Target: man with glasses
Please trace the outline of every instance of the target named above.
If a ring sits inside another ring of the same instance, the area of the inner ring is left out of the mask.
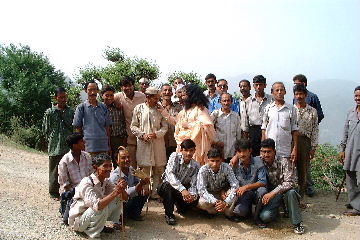
[[[212,99],[209,105],[209,111],[210,113],[214,111],[215,110],[220,109],[222,106],[220,100],[220,95],[224,93],[227,93],[228,89],[228,84],[227,80],[223,79],[220,79],[217,84],[217,90],[218,90],[220,94]],[[231,110],[239,114],[240,114],[240,107],[239,102],[235,97],[231,106]]]

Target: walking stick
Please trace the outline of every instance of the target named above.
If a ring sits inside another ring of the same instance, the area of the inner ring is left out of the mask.
[[[120,240],[123,239],[125,239],[125,234],[124,217],[124,202],[122,194],[120,196],[120,200],[121,216],[121,231]],[[120,177],[119,182],[121,179],[121,174],[122,170],[121,161],[118,160],[119,163]],[[117,149],[125,150],[127,150],[123,147],[121,146]],[[119,152],[118,154],[118,158],[119,160]]]
[[[346,172],[341,183],[338,190],[336,197],[336,201],[337,201],[340,195],[341,191],[344,186],[346,178]]]

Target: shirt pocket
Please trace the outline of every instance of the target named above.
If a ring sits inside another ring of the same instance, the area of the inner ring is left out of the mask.
[[[283,114],[285,115],[280,115],[279,117],[280,127],[285,131],[289,131],[291,126],[290,116],[287,114]]]

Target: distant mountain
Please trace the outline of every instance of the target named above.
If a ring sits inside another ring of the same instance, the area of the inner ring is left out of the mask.
[[[359,83],[340,79],[324,79],[311,82],[309,82],[308,90],[318,95],[322,106],[325,117],[320,124],[320,143],[330,143],[337,146],[341,141],[346,112],[352,107],[355,107],[354,97],[353,92],[355,87],[359,85]],[[252,83],[252,77],[248,74],[243,74],[236,77],[230,77],[226,79],[229,81],[229,93],[239,92],[238,82],[242,79],[247,79]],[[286,102],[292,102],[293,95],[292,91],[293,83],[289,81],[285,83],[287,91],[286,98]],[[271,81],[265,91],[269,94],[272,83]],[[252,94],[254,94],[254,90],[252,89]]]

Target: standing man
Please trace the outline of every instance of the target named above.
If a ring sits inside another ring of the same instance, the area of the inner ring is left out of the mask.
[[[127,138],[126,125],[124,112],[122,106],[115,106],[114,100],[115,88],[109,85],[105,85],[102,89],[101,93],[104,103],[108,109],[109,115],[112,121],[112,124],[110,128],[110,144],[112,156],[113,165],[115,169],[117,165],[117,155],[119,146],[127,146]]]
[[[66,143],[66,137],[72,133],[73,129],[71,124],[73,120],[74,114],[74,110],[67,105],[67,100],[68,98],[66,90],[61,87],[55,90],[55,95],[54,97],[57,104],[50,108],[46,110],[43,121],[42,128],[48,143],[49,167],[49,191],[50,197],[55,199],[59,199],[60,195],[59,194],[58,171],[58,165],[61,159],[69,150],[69,148]]]
[[[129,152],[130,156],[130,160],[131,166],[135,168],[137,167],[136,158],[136,150],[137,144],[135,135],[130,131],[130,126],[132,119],[133,111],[136,105],[143,103],[146,101],[145,94],[134,90],[135,81],[133,77],[126,76],[121,80],[120,84],[122,92],[115,94],[114,99],[116,106],[122,106],[124,111],[126,123],[126,127],[128,136],[127,143],[127,148]]]
[[[220,101],[220,95],[218,95],[212,99],[209,105],[209,112],[212,113],[213,111],[222,107]],[[223,93],[227,93],[228,89],[228,85],[227,80],[223,79],[220,79],[217,83],[217,89],[221,95]],[[238,101],[235,97],[231,106],[231,110],[237,113],[238,114],[240,114],[240,106]]]
[[[320,125],[320,123],[324,117],[320,101],[317,95],[309,91],[307,91],[306,103],[312,107],[316,109],[318,117],[318,122]],[[310,164],[308,169],[307,176],[307,190],[306,194],[311,197],[315,194],[315,190],[311,175],[311,166]],[[301,84],[307,87],[307,80],[306,76],[302,74],[299,74],[295,76],[294,75],[293,80],[294,84],[297,85]],[[296,99],[294,99],[293,102],[296,103]]]
[[[223,150],[223,155],[225,163],[229,163],[230,159],[234,156],[235,152],[235,142],[241,138],[241,123],[239,115],[235,112],[231,110],[231,105],[233,100],[232,96],[228,93],[224,93],[220,95],[221,100],[222,108],[212,111],[211,115],[216,133],[215,137],[214,142],[216,146]]]
[[[85,102],[78,105],[75,114],[73,122],[73,126],[75,127],[76,131],[81,133],[84,135],[85,145],[85,150],[93,156],[100,153],[107,153],[110,149],[110,127],[112,123],[106,105],[98,101],[97,97],[99,90],[97,83],[93,79],[85,84],[85,90],[88,96],[88,98]]]
[[[139,104],[135,107],[130,128],[132,132],[137,138],[137,146],[136,157],[138,166],[143,169],[145,173],[153,177],[153,182],[152,191],[150,197],[154,199],[160,198],[157,194],[156,190],[161,180],[161,175],[163,174],[166,163],[166,152],[164,140],[164,136],[169,128],[166,120],[157,109],[157,105],[160,97],[158,89],[150,86],[146,91],[146,103]]]
[[[255,95],[250,97],[248,104],[247,113],[249,121],[249,132],[250,138],[252,145],[252,156],[260,156],[260,148],[262,131],[261,128],[263,118],[266,108],[273,100],[272,96],[265,93],[265,89],[267,85],[265,76],[258,75],[253,78],[253,86],[255,90]]]
[[[184,80],[180,77],[176,77],[176,78],[173,83],[173,93],[174,93],[176,94],[173,94],[172,98],[172,102],[174,102],[174,103],[180,100],[179,99],[179,98],[177,94],[176,95],[177,90],[181,88],[178,88],[179,85],[185,85]]]
[[[244,79],[240,81],[239,84],[240,91],[242,95],[239,100],[240,100],[240,116],[242,131],[242,138],[249,138],[249,118],[247,112],[248,106],[251,100],[251,93],[250,95],[251,86],[249,81],[245,79]]]
[[[150,83],[149,79],[145,78],[141,78],[139,81],[140,85],[140,91],[145,94],[146,89],[149,87]]]
[[[177,207],[177,212],[183,213],[197,205],[197,190],[196,186],[197,182],[197,176],[200,166],[200,164],[195,160],[193,158],[196,146],[194,142],[190,139],[185,139],[180,146],[180,152],[175,152],[171,154],[167,164],[164,176],[164,182],[158,187],[158,193],[162,198],[165,211],[165,220],[170,225],[175,225],[176,223],[175,215],[173,213],[175,204]]]
[[[175,104],[171,101],[171,98],[173,94],[171,85],[166,83],[162,85],[161,92],[161,106],[165,109],[166,109],[170,116],[176,118],[177,114],[182,110],[182,106],[179,103]],[[173,124],[168,124],[168,130],[165,135],[164,138],[166,150],[166,153],[167,159],[170,157],[171,153],[175,152],[177,147],[177,144],[174,137],[175,127]]]
[[[313,159],[318,142],[319,133],[317,111],[315,109],[306,103],[307,90],[304,85],[294,85],[294,95],[296,102],[294,106],[296,110],[297,114],[297,120],[299,129],[298,144],[297,176],[298,176],[299,193],[301,197],[300,207],[305,208],[304,196],[306,192],[307,188],[307,177],[308,169],[310,164],[310,160]]]
[[[360,86],[357,86],[354,91],[356,106],[355,108],[350,109],[347,115],[344,128],[343,138],[340,145],[341,149],[340,155],[340,159],[344,169],[346,172],[346,182],[348,193],[349,202],[351,210],[346,211],[344,214],[348,216],[360,216]]]
[[[272,86],[271,91],[275,100],[268,106],[264,115],[262,127],[262,139],[270,138],[274,140],[276,145],[277,153],[278,157],[290,158],[295,164],[297,159],[298,145],[298,131],[296,111],[292,105],[285,103],[284,97],[286,93],[285,85],[281,82],[275,82]]]
[[[262,198],[261,202],[263,207],[260,213],[260,219],[262,222],[258,227],[266,227],[266,223],[273,221],[279,217],[279,207],[284,202],[287,207],[289,217],[294,227],[294,232],[297,234],[303,234],[305,231],[302,221],[301,212],[299,206],[299,197],[297,192],[294,188],[294,172],[293,165],[288,158],[280,157],[275,149],[275,142],[271,139],[266,139],[261,142],[261,157],[263,160],[268,171],[268,191]]]
[[[212,99],[219,95],[219,93],[217,89],[216,88],[217,81],[216,80],[216,76],[214,74],[210,73],[205,77],[205,82],[208,88],[205,92],[204,90],[205,97],[206,96],[209,100],[210,103]]]

